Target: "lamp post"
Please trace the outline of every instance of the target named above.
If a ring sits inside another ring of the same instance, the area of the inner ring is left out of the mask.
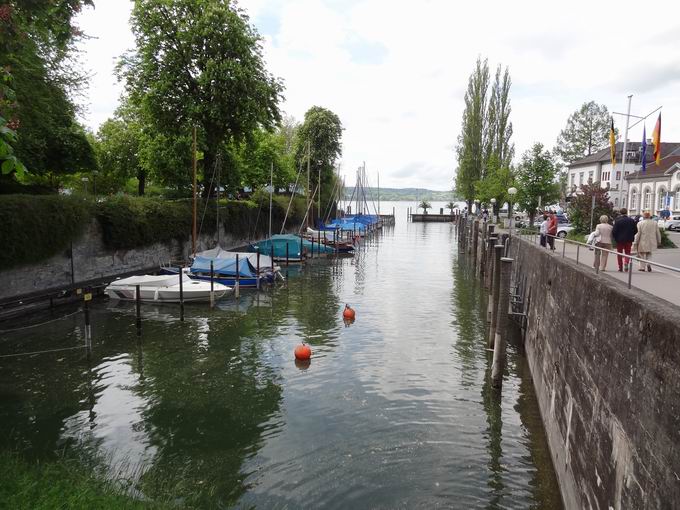
[[[511,187],[507,190],[509,197],[508,212],[509,218],[510,230],[510,234],[512,234],[513,227],[513,223],[512,202],[515,195],[516,195],[518,191],[515,187]]]
[[[490,202],[492,206],[492,219],[495,224],[496,222],[496,216],[495,212],[497,211],[495,209],[496,199],[491,197]]]

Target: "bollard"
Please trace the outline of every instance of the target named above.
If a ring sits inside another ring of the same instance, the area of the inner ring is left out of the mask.
[[[136,284],[135,289],[136,315],[136,323],[137,335],[141,337],[141,293],[140,286]]]
[[[473,266],[476,268],[478,258],[478,254],[479,230],[479,220],[475,219],[472,225],[473,230],[472,233],[472,242],[473,262]]]
[[[214,262],[215,261],[211,260],[210,265],[210,308],[212,309],[214,306]]]
[[[180,301],[180,321],[184,321],[184,306],[183,283],[183,268],[179,266],[179,279]]]
[[[501,388],[506,359],[506,348],[509,325],[509,318],[508,314],[510,299],[510,289],[512,265],[513,259],[505,257],[500,260],[500,271],[499,300],[497,312],[497,325],[495,334],[493,360],[492,367],[492,386],[496,388]]]
[[[503,245],[497,243],[494,247],[494,251],[493,274],[491,288],[491,297],[489,303],[491,322],[489,332],[488,345],[489,349],[494,347],[496,325],[497,323],[497,316],[496,311],[499,305],[500,273],[501,266],[500,261],[502,257]]]

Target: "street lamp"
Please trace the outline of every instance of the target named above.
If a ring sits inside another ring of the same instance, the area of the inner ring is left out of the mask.
[[[507,191],[509,196],[508,213],[510,225],[510,233],[512,233],[513,225],[512,202],[514,197],[517,193],[518,192],[517,188],[513,187],[510,187]]]
[[[496,199],[491,197],[490,202],[492,206],[492,218],[494,223],[496,223],[496,219],[495,210]]]

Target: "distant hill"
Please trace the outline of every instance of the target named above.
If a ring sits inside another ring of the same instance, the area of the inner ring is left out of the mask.
[[[419,200],[442,201],[456,200],[453,191],[441,191],[418,188],[380,188],[380,201],[414,201]],[[349,199],[353,195],[354,187],[345,187],[345,199]],[[377,189],[371,187],[370,196],[377,200]]]

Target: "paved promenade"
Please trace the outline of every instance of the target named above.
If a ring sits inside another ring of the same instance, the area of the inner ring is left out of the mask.
[[[638,269],[639,265],[638,261],[633,261],[632,281],[632,293],[638,288],[676,305],[680,305],[680,273],[661,268],[652,267],[652,272],[643,272]],[[577,245],[566,243],[556,239],[554,256],[562,257],[564,248],[564,256],[573,260],[577,260],[577,250],[579,264],[593,268],[594,252],[583,246],[577,249]],[[680,268],[680,248],[657,249],[652,256],[652,261],[675,267]],[[615,254],[609,254],[604,276],[618,279],[627,285],[629,274],[625,272],[619,272]],[[680,234],[669,234],[676,246],[680,246]]]

